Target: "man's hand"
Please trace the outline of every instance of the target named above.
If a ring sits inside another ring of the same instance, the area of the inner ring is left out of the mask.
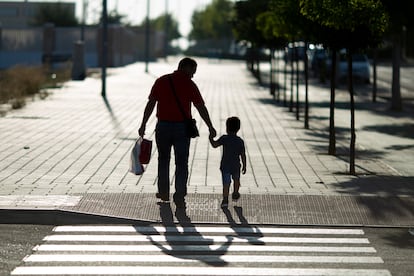
[[[217,133],[215,129],[213,128],[215,127],[211,127],[210,129],[209,127],[209,136],[213,138],[216,137]]]

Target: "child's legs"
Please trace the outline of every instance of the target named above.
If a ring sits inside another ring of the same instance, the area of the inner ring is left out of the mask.
[[[232,173],[232,177],[234,184],[234,192],[238,193],[239,192],[240,184],[240,169],[237,170]]]
[[[234,183],[234,192],[237,193],[239,192],[240,184],[240,179],[238,179],[236,180],[235,178]]]
[[[229,190],[231,182],[231,173],[223,172],[222,170],[222,175],[223,193],[223,197],[228,197],[229,193]]]

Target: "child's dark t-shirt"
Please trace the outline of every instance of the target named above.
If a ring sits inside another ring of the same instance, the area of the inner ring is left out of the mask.
[[[223,135],[217,140],[219,144],[223,146],[223,151],[220,168],[223,171],[227,172],[231,172],[235,170],[240,170],[240,157],[245,148],[244,142],[241,138],[236,135]]]

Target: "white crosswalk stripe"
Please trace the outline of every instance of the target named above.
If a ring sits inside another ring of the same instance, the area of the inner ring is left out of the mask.
[[[200,226],[189,227],[139,226],[59,226],[54,228],[53,233],[45,237],[43,243],[35,247],[32,254],[26,257],[20,266],[11,271],[11,275],[205,275],[330,275],[334,276],[343,275],[390,276],[390,272],[383,268],[383,261],[369,241],[364,235],[364,231],[360,229],[273,227],[222,227]]]

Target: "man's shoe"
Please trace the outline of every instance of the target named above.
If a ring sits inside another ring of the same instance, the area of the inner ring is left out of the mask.
[[[156,193],[156,198],[161,199],[163,201],[169,201],[169,194]]]
[[[239,199],[240,197],[240,193],[238,192],[233,192],[232,195],[232,199],[235,201]]]

